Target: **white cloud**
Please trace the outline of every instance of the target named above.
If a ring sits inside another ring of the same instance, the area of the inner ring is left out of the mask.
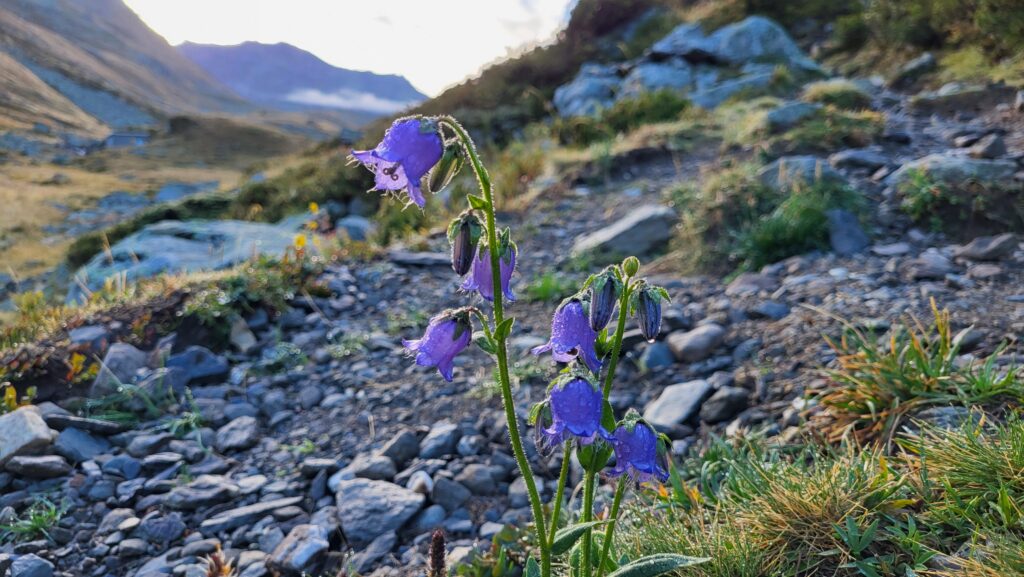
[[[185,41],[220,44],[235,44],[248,40],[270,43],[286,42],[310,51],[333,65],[353,69],[403,75],[424,92],[434,94],[476,72],[481,66],[507,54],[519,46],[548,39],[564,24],[568,8],[575,0],[288,0],[125,0],[153,29],[175,44]]]
[[[294,91],[286,96],[286,100],[295,103],[335,108],[366,111],[383,114],[389,114],[398,112],[411,106],[416,101],[399,101],[381,98],[372,94],[346,89],[341,89],[328,93],[320,90],[307,88]]]

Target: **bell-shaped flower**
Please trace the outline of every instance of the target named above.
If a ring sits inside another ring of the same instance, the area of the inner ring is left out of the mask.
[[[473,331],[468,309],[460,309],[441,313],[431,319],[422,338],[415,340],[403,340],[404,347],[410,352],[415,354],[415,363],[421,366],[436,367],[445,380],[451,382],[453,377],[453,358],[468,346],[471,341]]]
[[[595,350],[598,333],[591,328],[588,318],[588,306],[577,295],[566,300],[557,308],[553,317],[550,340],[545,344],[534,348],[530,351],[536,355],[550,351],[554,360],[564,363],[568,363],[580,357],[592,372],[597,373],[602,365]]]
[[[669,476],[666,466],[667,456],[663,442],[660,437],[648,423],[641,419],[636,411],[632,410],[612,434],[612,444],[615,455],[615,467],[608,473],[614,477],[625,474],[637,482],[657,481],[664,482]]]
[[[567,374],[558,380],[551,389],[548,400],[551,418],[551,425],[539,431],[550,446],[555,446],[567,440],[575,439],[582,445],[589,445],[599,438],[610,439],[609,433],[601,426],[603,402],[602,393],[597,386],[582,376]]]
[[[490,252],[488,244],[481,242],[478,246],[470,273],[463,282],[461,288],[466,291],[477,291],[485,300],[494,301],[494,291]],[[516,266],[517,250],[515,243],[506,243],[499,257],[499,269],[502,294],[507,301],[515,301],[515,296],[510,287],[511,278]]]
[[[413,203],[422,208],[425,204],[421,186],[421,180],[441,158],[444,150],[442,137],[435,121],[424,117],[409,117],[396,120],[385,134],[382,141],[372,150],[352,152],[352,157],[374,173],[376,190],[397,192],[405,190]]]

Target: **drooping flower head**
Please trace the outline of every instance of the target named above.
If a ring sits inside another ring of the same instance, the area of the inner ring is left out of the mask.
[[[557,308],[553,317],[550,340],[546,344],[533,348],[531,352],[536,355],[550,351],[554,360],[564,363],[568,363],[580,357],[592,372],[597,373],[602,365],[595,348],[598,333],[590,327],[588,316],[589,303],[577,295],[566,300]]]
[[[375,175],[375,190],[400,192],[405,189],[413,203],[422,208],[426,204],[421,187],[421,180],[441,158],[444,151],[444,144],[436,121],[422,117],[407,117],[395,121],[385,134],[382,141],[373,150],[352,152],[352,157],[365,166]]]
[[[650,285],[643,283],[634,294],[636,295],[635,307],[639,322],[639,327],[642,334],[648,342],[654,342],[660,333],[662,321],[662,301],[670,301],[669,295],[664,288]]]
[[[580,445],[589,445],[599,438],[610,439],[610,434],[601,426],[603,402],[601,390],[587,378],[580,374],[567,373],[562,375],[553,383],[546,401],[551,417],[551,425],[539,431],[549,446],[555,446],[567,440],[576,439]]]
[[[446,381],[451,382],[453,377],[453,358],[467,347],[471,340],[473,329],[468,308],[446,311],[432,318],[429,323],[422,338],[415,340],[403,340],[403,344],[408,351],[415,354],[416,365],[432,367],[436,366],[439,372]]]
[[[612,441],[616,462],[609,474],[614,477],[626,474],[632,479],[639,483],[655,480],[663,482],[668,479],[667,462],[667,454],[662,437],[632,408],[612,434]]]
[[[494,290],[490,251],[488,243],[481,242],[478,246],[471,270],[461,287],[464,291],[471,291],[476,290],[485,300],[494,301]],[[502,293],[507,301],[514,301],[515,297],[510,287],[511,276],[515,270],[518,249],[515,243],[509,240],[507,228],[499,242],[499,270]]]
[[[590,304],[588,317],[591,328],[596,331],[604,330],[610,320],[622,290],[623,284],[613,267],[609,267],[600,274],[592,278],[589,283]]]
[[[470,210],[465,212],[450,223],[448,230],[448,237],[451,249],[452,266],[457,275],[462,276],[469,272],[475,258],[477,246],[483,231],[483,224],[478,216]]]

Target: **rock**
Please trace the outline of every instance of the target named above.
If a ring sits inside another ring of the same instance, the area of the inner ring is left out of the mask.
[[[670,348],[667,344],[660,342],[654,342],[645,347],[639,358],[640,365],[647,371],[657,371],[664,368],[670,367],[674,364],[675,360],[674,356]]]
[[[424,267],[438,266],[451,267],[451,258],[448,253],[440,252],[413,252],[395,249],[388,252],[388,257],[391,262],[399,265],[414,266],[426,266]]]
[[[715,60],[735,64],[757,61],[783,62],[795,67],[810,71],[820,70],[817,64],[805,55],[782,27],[768,18],[757,16],[749,16],[742,21],[720,28],[707,38],[713,47],[712,53]]]
[[[762,70],[748,73],[738,77],[722,81],[702,89],[693,92],[688,96],[694,104],[705,109],[714,109],[736,94],[746,91],[752,91],[770,86],[775,78],[774,72],[770,70]]]
[[[74,463],[79,463],[92,459],[98,455],[108,452],[111,446],[109,442],[104,439],[96,437],[84,431],[72,427],[64,429],[57,437],[54,446],[54,451]]]
[[[431,493],[431,501],[436,504],[440,505],[450,512],[456,510],[472,496],[471,491],[461,484],[444,477],[439,477],[435,480],[433,489]]]
[[[382,447],[381,454],[390,458],[396,466],[400,468],[405,466],[408,462],[419,454],[420,450],[420,444],[417,436],[415,432],[408,429],[404,429],[398,433]]]
[[[615,94],[621,82],[615,67],[586,62],[581,68],[576,77],[570,82],[557,88],[554,94],[553,102],[558,112],[561,117],[588,116],[596,115],[599,111],[612,105]]]
[[[288,497],[261,502],[225,511],[203,521],[200,525],[200,529],[204,534],[211,535],[224,531],[228,531],[251,523],[276,510],[297,505],[303,501],[303,496]]]
[[[716,423],[728,420],[748,407],[749,392],[741,387],[723,386],[702,404],[700,411],[700,419],[705,422]]]
[[[78,302],[84,294],[77,283],[81,282],[91,291],[101,288],[106,279],[125,274],[129,282],[152,277],[162,273],[176,273],[224,269],[248,260],[257,254],[279,257],[292,245],[294,235],[303,224],[292,219],[276,225],[232,220],[168,220],[149,225],[117,242],[107,251],[99,253],[74,274],[77,282],[71,283],[67,301]]]
[[[28,406],[0,416],[0,466],[4,465],[8,460],[17,455],[30,454],[48,447],[54,439],[54,434],[44,421],[37,408]]]
[[[831,209],[826,212],[828,223],[831,249],[839,256],[850,256],[864,251],[868,246],[870,242],[866,234],[861,227],[856,215],[844,209]]]
[[[104,474],[120,476],[127,480],[131,480],[137,478],[142,470],[141,461],[128,455],[119,455],[110,459],[104,463],[101,468]]]
[[[432,531],[442,525],[447,515],[446,509],[439,505],[435,504],[429,506],[421,511],[410,523],[408,529],[410,533],[417,535]]]
[[[321,562],[329,548],[329,534],[326,528],[315,525],[304,524],[294,527],[284,539],[274,549],[266,561],[267,566],[270,570],[283,575],[299,575],[316,573],[315,569]]]
[[[149,355],[133,346],[127,343],[116,343],[111,345],[104,357],[101,367],[91,387],[90,394],[91,398],[101,398],[115,392],[118,386],[125,383],[131,383],[139,370],[145,368],[148,364]]]
[[[969,180],[975,180],[986,186],[1008,186],[1012,184],[1018,165],[1011,160],[985,160],[937,153],[906,163],[887,177],[884,182],[889,186],[898,187],[908,180],[917,171],[923,172],[936,181],[953,185],[959,185]]]
[[[1016,93],[1013,107],[1016,112],[1024,112],[1024,90],[1018,90]]]
[[[790,314],[790,308],[786,304],[776,301],[763,301],[748,310],[748,314],[751,318],[758,319],[767,319],[775,321],[780,320]]]
[[[1007,148],[1004,140],[1001,135],[993,133],[983,137],[969,149],[969,155],[975,158],[986,159],[994,159],[1003,156],[1007,154]]]
[[[497,488],[495,480],[492,475],[490,467],[480,464],[469,464],[456,477],[456,481],[470,490],[473,494],[480,495],[491,495],[495,493]]]
[[[455,424],[448,421],[442,421],[434,424],[430,431],[420,444],[420,450],[419,457],[422,459],[431,459],[440,457],[454,453],[459,439],[461,436],[461,432]]]
[[[923,114],[941,114],[950,115],[961,113],[979,112],[993,107],[999,103],[1004,103],[1014,95],[1013,88],[1000,84],[978,85],[968,85],[956,82],[951,82],[934,91],[925,91],[911,97],[907,103],[908,109],[914,113]]]
[[[34,554],[20,555],[10,564],[10,577],[53,577],[54,573],[54,565],[50,562]]]
[[[672,236],[674,227],[678,219],[677,215],[671,208],[658,205],[646,205],[634,209],[617,221],[599,230],[581,235],[574,242],[572,253],[578,255],[592,255],[604,262],[617,261],[628,255],[642,256],[665,246]]]
[[[655,426],[665,428],[670,428],[684,423],[697,414],[703,402],[712,392],[712,387],[706,380],[697,380],[675,384],[665,387],[659,397],[649,404],[644,411],[643,418]]]
[[[299,393],[299,403],[302,408],[306,410],[312,409],[320,404],[323,399],[323,391],[319,385],[310,385],[309,386],[303,387]]]
[[[155,514],[146,516],[141,522],[135,533],[149,542],[154,544],[161,545],[175,541],[183,535],[186,529],[186,526],[182,519],[181,515],[177,513],[173,513],[166,515]]]
[[[947,430],[954,430],[959,428],[966,423],[971,422],[977,423],[980,419],[979,415],[971,413],[969,408],[958,406],[943,406],[930,408],[920,412],[913,416],[913,420],[934,427]]]
[[[354,477],[378,480],[391,480],[398,473],[394,462],[388,456],[380,455],[360,454],[344,469]]]
[[[717,347],[724,341],[725,329],[717,324],[710,323],[698,327],[688,332],[680,331],[671,333],[668,337],[667,343],[676,359],[681,362],[696,362],[708,358]]]
[[[765,185],[778,190],[789,190],[795,186],[811,184],[821,181],[842,184],[846,182],[842,176],[821,159],[811,156],[787,156],[780,158],[765,166],[758,171],[758,177]]]
[[[351,563],[355,570],[360,574],[365,574],[381,559],[390,553],[395,547],[397,543],[397,537],[396,533],[392,531],[383,534],[377,537],[362,551],[353,556]]]
[[[873,171],[888,164],[888,158],[881,154],[867,149],[850,149],[837,152],[829,156],[829,162],[834,168],[865,169]]]
[[[344,233],[350,241],[367,241],[371,236],[375,230],[375,226],[372,221],[363,216],[355,215],[349,215],[338,220],[335,225],[337,230]]]
[[[258,423],[254,417],[243,416],[235,419],[217,431],[215,445],[218,451],[223,452],[248,449],[256,445],[259,439]]]
[[[776,276],[760,273],[752,273],[748,272],[739,274],[727,287],[725,293],[728,296],[748,296],[755,295],[761,292],[773,292],[779,288],[779,280]]]
[[[5,467],[7,471],[19,476],[36,479],[49,479],[68,475],[73,469],[64,458],[56,455],[49,455],[45,456],[17,456],[8,460]]]
[[[232,346],[239,352],[243,354],[249,354],[255,351],[258,346],[258,341],[246,321],[240,317],[236,317],[232,320],[229,340]]]
[[[363,479],[353,479],[340,481],[336,499],[339,517],[345,534],[351,543],[356,546],[368,544],[381,535],[398,530],[422,508],[425,498],[422,494],[417,493],[388,482]]]
[[[910,85],[921,76],[937,68],[937,60],[930,52],[926,52],[903,65],[889,83],[890,86],[897,89],[905,88]]]
[[[226,378],[230,370],[230,366],[226,358],[215,354],[204,347],[194,345],[187,348],[184,352],[171,356],[166,363],[166,368],[179,368],[185,370],[187,375],[187,383],[192,384],[210,382],[215,382]]]
[[[117,556],[121,558],[134,558],[141,557],[147,554],[149,547],[146,541],[136,538],[131,538],[120,541],[117,546]]]
[[[168,433],[156,433],[154,434],[145,434],[137,435],[130,441],[126,450],[130,456],[141,458],[162,450],[174,437]]]
[[[683,58],[673,58],[666,61],[656,62],[647,61],[639,64],[630,71],[622,82],[622,86],[618,95],[618,99],[633,98],[643,93],[661,90],[670,90],[681,93],[685,93],[693,83],[693,72],[690,65]]]
[[[126,426],[120,423],[96,419],[80,417],[68,414],[56,413],[48,413],[43,415],[45,421],[51,428],[63,431],[69,428],[73,428],[88,432],[106,436],[114,435],[122,432],[126,430]]]
[[[101,325],[86,325],[69,330],[69,339],[72,346],[77,347],[83,347],[93,354],[101,354],[106,348],[110,338],[109,332],[105,326]]]
[[[979,280],[991,280],[1002,276],[1003,272],[1003,268],[997,265],[988,263],[980,263],[970,267],[967,272],[967,276],[972,279]]]
[[[427,472],[422,470],[419,470],[412,473],[405,485],[407,489],[429,496],[433,490],[434,486],[433,480]]]
[[[910,252],[911,248],[909,244],[905,242],[898,242],[896,243],[881,245],[875,245],[871,247],[871,252],[879,256],[883,256],[887,257],[904,255]]]
[[[820,104],[803,102],[787,102],[778,107],[768,111],[765,116],[765,126],[770,133],[775,134],[784,132],[798,125],[804,120],[816,114],[822,107]]]
[[[995,261],[1011,255],[1018,245],[1018,238],[1012,233],[1005,233],[995,236],[989,236],[977,237],[967,244],[954,250],[954,255],[959,258],[981,261]]]
[[[651,50],[652,56],[661,58],[675,56],[684,58],[691,62],[707,62],[716,60],[715,46],[709,41],[700,24],[696,23],[685,23],[676,27],[667,35],[652,45]]]
[[[954,271],[952,262],[948,258],[936,251],[932,250],[928,250],[923,253],[917,258],[912,260],[907,263],[907,267],[910,277],[915,280],[939,280],[944,279],[946,275]]]

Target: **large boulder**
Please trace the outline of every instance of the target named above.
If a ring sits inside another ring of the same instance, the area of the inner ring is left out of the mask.
[[[583,65],[573,81],[556,89],[553,102],[561,117],[592,116],[596,114],[602,109],[612,105],[621,80],[615,67],[592,63],[588,63]]]
[[[1005,186],[1013,184],[1013,179],[1018,167],[1013,160],[995,160],[979,159],[949,154],[935,153],[913,161],[906,163],[887,177],[885,183],[890,186],[898,186],[910,179],[913,174],[922,172],[932,179],[947,184],[958,185],[972,179],[986,186]]]
[[[229,220],[217,221],[164,221],[150,225],[114,244],[109,251],[96,255],[83,267],[77,271],[68,296],[69,303],[79,300],[84,295],[79,283],[91,290],[99,290],[106,280],[123,273],[129,282],[162,274],[224,269],[249,259],[255,254],[281,255],[290,246],[301,223],[289,220],[277,225]]]
[[[694,80],[694,72],[690,64],[682,58],[674,58],[661,62],[643,62],[634,67],[627,75],[622,83],[622,87],[618,95],[619,99],[635,97],[643,93],[661,90],[669,90],[684,93],[689,90]]]
[[[658,205],[646,205],[635,209],[617,221],[599,230],[576,237],[572,250],[573,254],[591,254],[603,261],[611,262],[629,255],[644,255],[664,246],[672,236],[673,229],[678,219],[677,215],[671,208]]]
[[[653,57],[679,56],[694,62],[709,62],[734,65],[749,62],[765,62],[782,63],[806,70],[818,71],[819,67],[805,55],[782,27],[770,19],[759,16],[751,16],[741,21],[721,28],[709,36],[705,36],[699,24],[687,23],[679,26],[652,46],[651,51]]]
[[[651,54],[653,58],[682,57],[691,62],[716,62],[715,47],[712,41],[706,36],[700,24],[696,23],[685,23],[678,26],[651,47]]]
[[[29,406],[21,408],[9,413],[0,416],[0,466],[4,465],[10,459],[18,455],[35,453],[49,446],[55,438],[55,433],[49,428],[36,407]]]
[[[712,109],[717,107],[733,96],[746,91],[759,89],[768,87],[774,80],[774,71],[755,68],[741,76],[716,83],[692,93],[689,97],[694,104],[706,109]]]

